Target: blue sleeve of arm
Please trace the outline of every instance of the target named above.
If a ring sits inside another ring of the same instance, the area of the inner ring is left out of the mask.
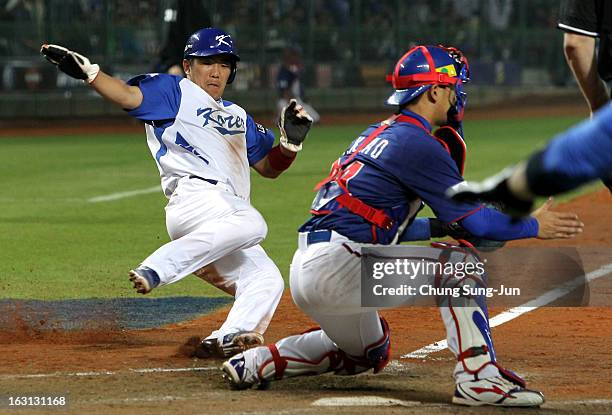
[[[596,113],[591,120],[586,120],[568,130],[556,136],[548,145],[543,154],[543,174],[560,175],[559,180],[576,179],[583,183],[598,178],[603,178],[612,173],[612,105],[607,105]],[[537,194],[548,194],[545,191]]]
[[[275,139],[274,134],[271,130],[267,129],[260,124],[256,123],[250,115],[247,115],[246,132],[247,155],[248,161],[251,166],[255,164],[264,158],[268,154],[272,147]]]
[[[464,181],[449,153],[445,151],[436,140],[422,132],[423,136],[415,138],[409,145],[402,148],[402,153],[388,161],[392,163],[395,173],[407,187],[411,189],[432,209],[437,218],[446,223],[454,222],[472,214],[481,208],[480,204],[472,203],[460,203],[448,198],[445,193],[447,188]]]
[[[538,221],[534,218],[530,217],[517,220],[494,209],[486,208],[482,208],[459,221],[462,227],[473,235],[477,237],[500,241],[537,237],[538,232]]]
[[[400,239],[401,242],[429,240],[431,238],[429,218],[416,218],[413,222],[404,232],[401,236]]]
[[[153,121],[174,119],[178,112],[181,100],[181,91],[179,85],[182,78],[176,76],[164,74],[147,74],[140,75],[127,81],[128,85],[139,87],[143,95],[143,100],[140,106],[134,109],[127,111],[131,116],[143,121]]]

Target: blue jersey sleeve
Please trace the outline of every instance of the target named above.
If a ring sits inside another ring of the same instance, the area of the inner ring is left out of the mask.
[[[154,121],[174,119],[178,112],[181,100],[181,92],[179,83],[183,78],[177,76],[164,74],[147,74],[140,75],[127,81],[128,85],[139,87],[143,95],[143,100],[140,106],[134,109],[127,111],[131,116],[143,121]]]
[[[429,218],[415,218],[411,225],[407,228],[401,236],[400,239],[401,242],[420,241],[429,240],[431,237],[430,223]]]
[[[539,228],[537,220],[532,217],[524,218],[516,220],[494,209],[484,208],[478,211],[474,214],[467,217],[460,221],[460,225],[473,235],[478,237],[501,241],[536,237],[538,233]]]
[[[439,219],[447,223],[455,222],[481,209],[482,205],[473,203],[459,203],[447,198],[445,192],[447,188],[464,180],[460,174],[457,166],[449,154],[433,137],[424,134],[414,138],[414,142],[408,146],[404,146],[402,151],[394,156],[394,167],[395,173],[406,187],[410,189],[428,205]]]
[[[571,179],[575,178],[583,182],[608,176],[612,171],[612,105],[607,105],[596,113],[591,120],[586,120],[566,131],[558,135],[548,145],[543,154],[542,160],[545,171],[549,173],[564,175]]]
[[[246,132],[247,156],[249,165],[253,165],[264,158],[272,148],[275,139],[274,134],[271,130],[267,129],[260,124],[256,123],[250,115],[247,115]]]

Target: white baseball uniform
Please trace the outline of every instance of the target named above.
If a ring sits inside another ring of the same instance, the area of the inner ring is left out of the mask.
[[[127,84],[140,86],[143,96],[143,104],[127,113],[145,122],[147,141],[160,173],[163,192],[170,199],[166,208],[166,225],[171,241],[158,249],[143,261],[142,265],[154,270],[160,277],[160,286],[175,282],[209,264],[214,264],[225,285],[233,287],[236,300],[226,322],[209,337],[220,337],[236,331],[265,331],[280,299],[284,286],[281,273],[259,244],[266,237],[267,227],[262,215],[250,204],[250,167],[268,154],[274,141],[274,134],[257,123],[239,106],[224,100],[216,101],[202,89],[190,80],[167,74],[145,74],[132,79]]]

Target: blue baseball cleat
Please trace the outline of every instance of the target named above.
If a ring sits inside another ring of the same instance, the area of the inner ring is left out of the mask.
[[[160,279],[157,273],[153,270],[149,268],[144,266],[141,266],[129,272],[129,280],[133,283],[133,287],[135,288],[137,293],[146,294],[152,291],[152,289],[158,286],[160,282]]]
[[[244,354],[240,353],[223,363],[221,369],[223,373],[223,377],[228,383],[233,390],[242,390],[251,388],[251,387],[260,383],[256,370],[252,362],[246,360]]]

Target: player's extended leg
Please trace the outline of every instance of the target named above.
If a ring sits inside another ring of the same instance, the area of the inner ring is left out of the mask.
[[[356,315],[330,316],[316,316],[319,321],[324,322],[326,329],[317,328],[305,333],[285,338],[271,345],[251,349],[235,356],[223,364],[224,375],[234,389],[242,389],[269,382],[297,376],[307,376],[333,372],[337,375],[354,375],[373,369],[376,374],[385,367],[388,362],[390,354],[390,333],[387,323],[374,311]],[[334,335],[333,341],[327,333]],[[369,344],[368,338],[375,339]]]
[[[198,271],[197,275],[219,288],[234,295],[235,301],[223,325],[201,341],[194,352],[197,357],[228,357],[252,347],[263,345],[263,334],[266,330],[270,322],[282,295],[284,288],[284,283],[281,273],[260,245],[256,246],[235,252]]]
[[[381,370],[388,361],[390,349],[390,337],[388,327],[375,310],[367,310],[360,307],[360,285],[359,280],[360,260],[351,248],[339,243],[321,243],[301,247],[294,256],[291,268],[291,289],[294,300],[301,309],[319,323],[321,327],[300,335],[287,337],[273,345],[248,350],[224,363],[223,368],[226,377],[234,388],[246,388],[258,383],[294,376],[318,374],[332,371],[338,374],[356,374],[370,369]]]
[[[543,395],[539,392],[527,389],[525,381],[514,373],[501,367],[497,362],[489,324],[488,311],[484,296],[460,297],[449,296],[439,299],[440,310],[446,329],[449,348],[458,359],[454,372],[456,387],[453,403],[472,406],[480,406],[484,405],[530,407],[541,405],[544,401]],[[461,287],[467,283],[472,287],[486,287],[486,276],[471,275],[461,278],[454,276],[444,277],[436,282],[443,287]],[[478,259],[470,250],[458,247],[447,247],[441,255],[441,262],[473,262]]]
[[[246,201],[235,196],[220,186],[213,185],[201,180],[182,178],[166,209],[166,219],[169,235],[173,240],[159,248],[142,262],[141,266],[130,274],[139,293],[147,293],[150,289],[175,282],[211,263],[236,251],[256,245],[266,237],[267,226],[261,214]],[[144,279],[147,286],[143,289],[137,285]]]

